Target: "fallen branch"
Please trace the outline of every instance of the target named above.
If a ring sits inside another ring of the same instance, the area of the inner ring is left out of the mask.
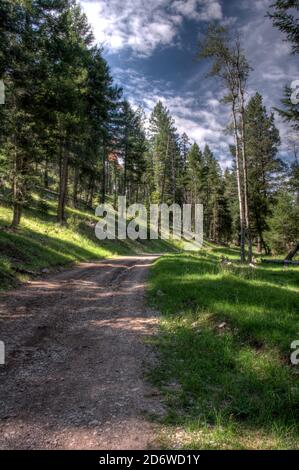
[[[299,266],[299,262],[295,261],[288,260],[284,260],[266,259],[261,259],[262,263],[273,264],[290,265],[292,265]]]

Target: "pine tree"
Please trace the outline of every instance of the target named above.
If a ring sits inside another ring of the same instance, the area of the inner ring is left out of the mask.
[[[295,132],[299,131],[299,104],[293,101],[291,97],[293,92],[289,86],[285,86],[284,92],[284,96],[281,102],[283,106],[283,109],[279,108],[274,108],[280,115],[284,121],[290,123],[291,127],[293,128]]]
[[[186,186],[187,176],[187,161],[189,152],[191,147],[190,140],[187,134],[183,133],[179,140],[179,149],[178,174],[177,182],[178,194],[178,198],[181,203],[187,202]]]
[[[7,166],[12,189],[12,197],[13,213],[12,226],[16,227],[20,222],[24,204],[28,202],[29,190],[35,184],[35,177],[33,166],[41,155],[41,149],[39,135],[41,128],[38,101],[39,91],[41,86],[43,63],[41,56],[41,34],[42,22],[40,5],[27,1],[6,2],[8,17],[4,34],[4,43],[8,50],[9,61],[2,60],[3,74],[6,87],[6,103],[3,111],[5,124],[4,133],[4,151],[7,157]]]
[[[291,250],[292,256],[286,259],[291,259],[298,249],[299,231],[299,226],[298,222],[299,218],[299,207],[296,202],[294,196],[285,190],[282,190],[278,195],[277,202],[274,208],[272,216],[268,219],[269,229],[267,233],[267,240],[274,253],[284,253],[288,250]]]
[[[151,194],[151,201],[160,203],[164,202],[171,203],[175,202],[176,198],[176,190],[175,183],[177,167],[177,163],[179,158],[179,154],[178,137],[174,126],[174,122],[168,110],[164,107],[162,103],[158,102],[154,108],[150,118],[150,159],[152,159],[152,165],[148,166],[153,173],[153,190]]]
[[[48,70],[47,95],[51,98],[48,107],[51,114],[52,124],[51,128],[56,142],[56,152],[58,156],[59,172],[59,195],[57,217],[59,223],[65,223],[65,208],[68,194],[68,185],[69,165],[76,151],[77,140],[82,135],[81,131],[84,127],[85,121],[84,117],[86,110],[84,96],[84,87],[86,80],[87,72],[86,68],[87,50],[93,39],[86,17],[82,12],[80,7],[72,0],[64,0],[56,3],[56,8],[49,11],[45,32],[46,58],[49,64]]]
[[[232,242],[236,245],[240,245],[239,233],[240,235],[240,223],[238,201],[238,196],[236,180],[235,171],[234,165],[231,169],[227,168],[225,169],[223,178],[224,184],[224,194],[226,206],[227,214],[226,235],[226,242]],[[235,155],[235,151],[233,151],[233,155]]]
[[[279,134],[274,122],[274,114],[268,115],[266,109],[263,104],[262,96],[257,92],[250,100],[246,108],[245,124],[246,128],[246,147],[248,158],[248,175],[250,191],[249,194],[249,203],[252,221],[253,221],[253,231],[258,241],[258,250],[261,251],[262,247],[267,253],[268,249],[265,243],[263,234],[267,227],[267,218],[270,214],[272,198],[275,188],[277,178],[279,173],[283,170],[281,160],[277,158],[278,147],[280,143]]]
[[[186,194],[188,202],[192,204],[199,203],[203,203],[202,191],[203,181],[203,156],[201,151],[196,143],[194,143],[191,148],[187,156],[187,160],[186,165],[187,165],[185,182],[186,190],[187,194]]]
[[[224,222],[223,218],[226,211],[225,207],[226,201],[225,203],[224,191],[221,168],[218,162],[211,151],[208,145],[206,145],[203,154],[203,179],[201,188],[204,208],[204,228],[206,235],[206,237],[217,242],[220,241],[221,237],[222,226]]]
[[[225,190],[225,183],[220,166],[209,147],[206,144],[203,154],[196,143],[194,143],[191,148],[188,155],[187,162],[186,179],[185,179],[187,199],[188,203],[194,204],[203,203],[204,221],[204,233],[206,238],[218,242],[223,241],[227,242],[230,238],[231,234],[231,220],[229,208],[229,202]]]
[[[299,29],[298,14],[295,12],[299,10],[299,0],[276,0],[271,6],[272,10],[267,14],[273,20],[273,24],[285,34],[287,39],[292,45],[292,53],[295,54],[299,53]],[[284,121],[289,122],[296,133],[299,129],[299,103],[291,99],[293,91],[289,86],[285,86],[283,99],[281,101],[284,109],[274,108],[280,114]]]
[[[289,183],[291,191],[295,194],[295,198],[299,207],[299,162],[297,157],[291,165],[290,172],[290,176]]]
[[[299,0],[276,0],[271,6],[271,11],[267,14],[273,21],[273,25],[278,28],[285,34],[288,41],[292,43],[292,50],[293,54],[298,53],[299,51],[299,31],[298,16],[295,12],[299,10]]]
[[[134,111],[126,99],[122,104],[119,118],[120,132],[118,147],[119,147],[119,155],[123,163],[123,183],[122,181],[123,195],[128,196],[128,202],[138,199],[138,190],[141,182],[141,178],[145,168],[144,154],[146,149],[145,134],[142,121],[142,113],[141,109]]]
[[[87,124],[88,128],[85,153],[90,156],[87,160],[88,166],[92,172],[96,180],[100,182],[100,201],[104,203],[106,196],[107,185],[109,177],[109,155],[116,153],[116,145],[118,122],[118,116],[122,91],[119,87],[115,86],[107,63],[102,56],[102,49],[94,46],[89,52],[87,67],[88,71],[86,89],[87,113]],[[86,169],[86,159],[82,159],[82,166]],[[113,171],[116,167],[112,163]]]

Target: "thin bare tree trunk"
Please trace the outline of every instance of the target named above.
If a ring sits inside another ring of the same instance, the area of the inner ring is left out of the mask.
[[[252,261],[252,245],[251,230],[249,209],[248,196],[248,172],[247,165],[246,146],[245,123],[244,93],[240,79],[239,80],[240,104],[241,131],[241,137],[242,157],[243,175],[244,197],[244,211],[245,217],[246,233],[248,244],[248,262],[251,263]]]
[[[245,262],[245,235],[244,212],[244,205],[242,189],[242,185],[240,169],[240,157],[239,140],[237,123],[236,112],[235,101],[233,101],[232,106],[233,122],[234,132],[236,151],[236,174],[238,193],[239,206],[240,218],[240,256],[241,262]]]

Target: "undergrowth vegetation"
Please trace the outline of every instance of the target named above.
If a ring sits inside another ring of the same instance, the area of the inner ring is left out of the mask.
[[[161,330],[156,340],[161,361],[151,375],[154,382],[160,386],[165,398],[167,409],[160,440],[165,447],[220,449],[233,448],[299,448],[298,422],[299,400],[298,368],[290,363],[291,342],[299,338],[299,268],[268,265],[247,266],[237,263],[235,250],[209,246],[198,254],[167,255],[156,261],[152,269],[148,295],[152,304],[162,312]],[[231,260],[223,263],[223,255]]]

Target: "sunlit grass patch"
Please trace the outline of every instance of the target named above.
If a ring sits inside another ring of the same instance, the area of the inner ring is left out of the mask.
[[[298,414],[299,410],[299,387],[297,369],[289,364],[290,344],[295,339],[299,339],[299,315],[298,304],[299,282],[299,268],[293,268],[289,271],[283,268],[265,269],[262,265],[254,269],[234,263],[227,269],[214,254],[210,248],[211,254],[169,255],[157,261],[152,269],[148,294],[151,303],[162,312],[161,329],[157,342],[161,363],[152,373],[152,378],[164,393],[168,411],[163,421],[163,431],[160,437],[162,445],[183,448],[299,448]],[[175,382],[179,385],[172,390],[166,385]],[[175,436],[181,429],[181,439]]]
[[[0,205],[0,289],[5,289],[18,281],[23,280],[45,268],[53,268],[66,265],[75,262],[93,260],[120,255],[125,255],[147,253],[156,253],[168,251],[177,251],[177,247],[174,243],[161,240],[134,241],[130,240],[107,240],[101,241],[96,238],[94,231],[94,226],[98,219],[93,212],[75,209],[68,207],[66,211],[68,216],[67,224],[63,226],[56,223],[56,210],[57,202],[51,199],[43,200],[41,209],[41,199],[34,195],[30,208],[25,208],[20,227],[14,231],[9,228],[12,216],[12,212],[10,208],[4,205]]]

